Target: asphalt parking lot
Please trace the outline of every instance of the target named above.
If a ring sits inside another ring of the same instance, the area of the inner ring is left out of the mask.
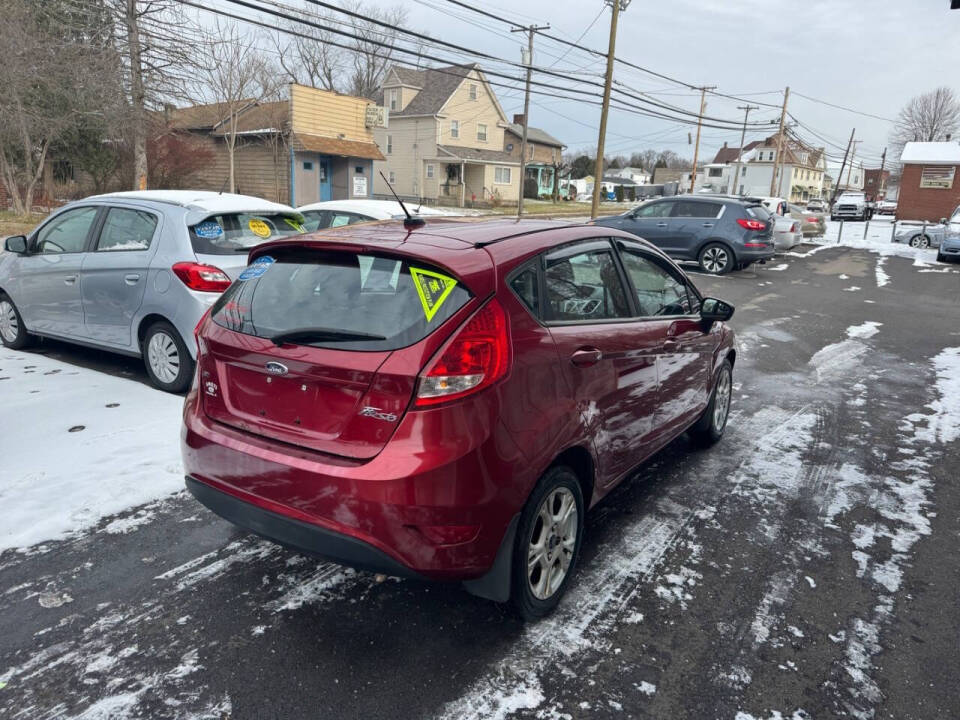
[[[703,292],[735,303],[739,345],[733,410],[725,439],[711,450],[696,451],[681,437],[590,513],[577,581],[555,614],[525,627],[507,610],[450,586],[378,578],[297,555],[234,529],[180,492],[109,517],[73,537],[0,553],[0,716],[7,718],[465,718],[944,718],[959,717],[960,545],[960,267],[934,263],[935,251],[886,255],[850,247],[806,246],[772,263],[723,277],[693,276]],[[137,362],[47,342],[32,354],[0,350],[0,400],[16,384],[35,381],[24,368],[42,361],[144,381]]]

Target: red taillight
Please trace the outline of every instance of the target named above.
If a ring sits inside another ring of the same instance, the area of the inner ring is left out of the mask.
[[[507,374],[510,358],[510,344],[506,313],[496,299],[492,299],[469,320],[421,377],[416,402],[416,406],[426,406],[466,396],[489,386]]]
[[[749,230],[758,231],[766,230],[766,224],[762,221],[751,219],[738,218],[737,223],[742,227]]]
[[[190,262],[182,262],[174,265],[171,269],[187,287],[193,290],[207,292],[222,292],[230,286],[232,280],[221,270],[214,266]]]
[[[790,231],[791,233],[795,233],[797,229],[796,224],[797,223],[795,223],[791,225]]]
[[[810,223],[816,223],[818,222],[817,218],[813,217],[809,217],[806,221]]]
[[[758,243],[745,242],[744,245],[745,248],[763,248],[767,247],[767,243],[760,242]]]

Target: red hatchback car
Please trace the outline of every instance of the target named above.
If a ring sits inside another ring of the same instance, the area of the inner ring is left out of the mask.
[[[580,550],[587,510],[648,457],[685,431],[704,444],[720,439],[727,421],[735,356],[732,331],[724,324],[734,308],[713,298],[704,299],[681,270],[653,246],[614,229],[540,221],[441,221],[415,227],[398,222],[371,223],[263,244],[251,252],[249,269],[223,294],[197,328],[197,376],[185,402],[182,445],[187,487],[201,503],[235,524],[290,547],[351,566],[392,575],[463,581],[470,592],[501,602],[512,599],[524,618],[541,617],[553,608],[568,585]]]

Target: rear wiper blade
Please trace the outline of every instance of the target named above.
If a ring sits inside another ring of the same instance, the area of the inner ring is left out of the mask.
[[[304,341],[309,342],[341,341],[359,340],[372,341],[387,340],[385,336],[339,329],[316,327],[308,327],[288,331],[276,334],[269,338],[275,345],[279,346],[288,342]]]

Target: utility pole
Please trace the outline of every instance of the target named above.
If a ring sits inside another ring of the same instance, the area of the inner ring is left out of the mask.
[[[851,147],[854,141],[855,132],[855,128],[853,128],[843,159],[839,173],[833,188],[833,190],[830,201],[831,211],[837,195],[842,178],[843,173],[850,150]]]
[[[777,197],[777,192],[778,176],[782,167],[783,147],[783,139],[789,95],[790,90],[788,85],[785,89],[784,100],[779,125],[777,141],[777,153],[773,169],[770,190],[770,197]]]
[[[690,192],[694,192],[696,174],[697,170],[699,145],[700,142],[702,121],[706,106],[705,99],[705,95],[708,90],[716,89],[716,86],[704,86],[700,88],[701,92],[701,100],[700,109],[698,117],[696,141],[694,153],[693,164],[691,175]]]
[[[522,52],[522,60],[526,68],[526,78],[521,150],[520,175],[520,186],[517,216],[521,217],[523,210],[528,133],[529,119],[528,121],[529,109],[531,76],[533,61],[533,53],[534,35],[537,31],[550,29],[550,24],[540,26],[532,25],[525,27],[517,27],[511,28],[511,32],[526,32],[528,36],[528,47],[524,56]]]
[[[630,0],[604,0],[605,3],[611,5],[612,11],[604,90],[599,131],[596,161],[595,165],[594,184],[591,209],[591,219],[596,219],[598,212],[600,189],[602,183],[603,171],[605,137],[614,65],[617,25],[620,11],[626,10]]]
[[[735,174],[731,194],[740,194],[737,190],[741,170],[743,151],[745,140],[745,136],[749,114],[753,109],[759,109],[759,106],[747,105],[743,106],[737,106],[737,109],[745,111],[744,120]]]
[[[855,155],[856,147],[861,141],[854,140],[850,143],[852,144],[850,165],[848,169],[847,184],[847,189],[850,190],[850,184]]]
[[[885,198],[885,192],[884,187],[885,185],[883,172],[884,174],[886,156],[887,152],[886,146],[883,151],[879,176],[880,184],[877,194],[884,193],[884,200]],[[875,202],[877,199],[875,196]]]

